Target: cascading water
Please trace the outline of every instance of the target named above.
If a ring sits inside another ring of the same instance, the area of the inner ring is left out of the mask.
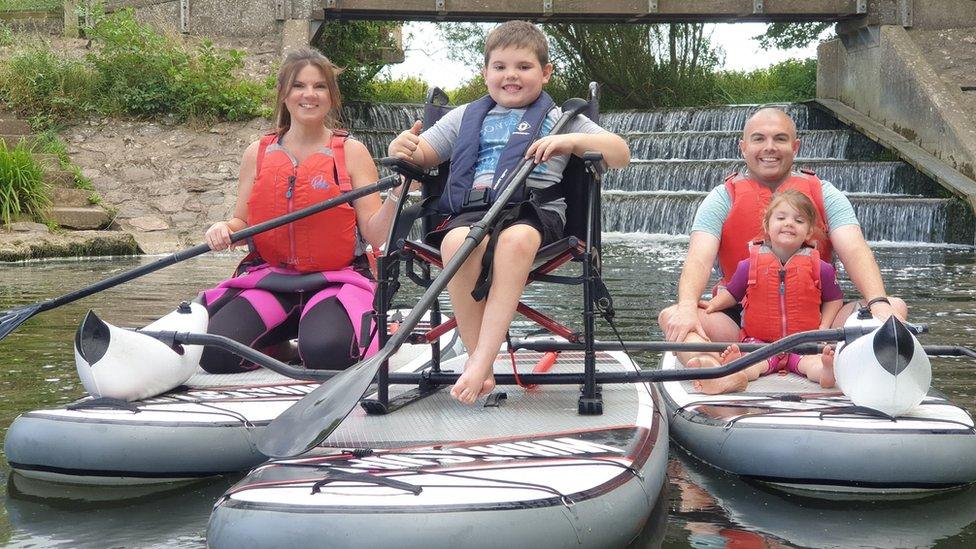
[[[756,109],[751,105],[634,112],[605,113],[600,121],[604,127],[625,137],[631,146],[632,162],[626,169],[609,171],[604,182],[603,229],[609,232],[632,232],[674,235],[688,234],[698,205],[709,190],[721,183],[727,175],[744,167],[738,149],[738,138],[747,119]],[[883,241],[973,244],[976,223],[969,207],[908,164],[892,160],[876,143],[844,127],[824,111],[802,105],[792,104],[782,106],[796,122],[802,146],[795,165],[813,171],[849,196],[868,241]],[[422,107],[415,105],[347,105],[344,116],[354,134],[378,157],[385,156],[388,142],[422,115]]]

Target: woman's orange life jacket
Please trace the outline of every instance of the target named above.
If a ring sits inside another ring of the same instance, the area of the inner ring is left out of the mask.
[[[276,135],[268,135],[261,139],[257,159],[256,176],[248,203],[248,224],[253,225],[338,196],[352,189],[351,179],[346,168],[343,144],[349,135],[344,131],[334,130],[329,147],[323,147],[299,164],[293,155],[280,145]],[[342,204],[252,237],[257,253],[269,265],[304,272],[335,271],[350,265],[354,259],[358,236],[355,210],[351,204]]]
[[[749,243],[758,238],[763,238],[762,219],[766,208],[771,201],[773,190],[753,179],[734,173],[725,179],[725,187],[732,202],[731,210],[722,227],[718,258],[723,277],[722,284],[727,284],[739,263],[749,256]],[[826,225],[826,219],[821,182],[813,172],[804,170],[799,173],[795,173],[777,187],[777,191],[791,189],[800,191],[812,200],[818,212],[816,223],[819,233],[815,239],[817,249],[826,262],[832,262],[832,251]]]
[[[743,300],[742,335],[764,341],[771,342],[795,333],[818,329],[821,321],[820,307],[822,302],[820,253],[814,248],[803,246],[783,264],[768,245],[760,241],[749,245],[749,268],[747,289]]]

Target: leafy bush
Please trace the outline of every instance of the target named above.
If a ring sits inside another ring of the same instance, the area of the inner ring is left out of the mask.
[[[196,49],[196,55],[190,57],[183,71],[174,75],[173,94],[180,99],[176,112],[183,118],[209,121],[218,119],[231,121],[248,119],[265,114],[265,101],[270,98],[273,89],[260,83],[237,78],[233,72],[244,66],[244,54],[236,50],[223,51],[216,48],[207,40]]]
[[[321,29],[318,39],[313,45],[321,51],[337,66],[342,68],[343,72],[338,79],[338,85],[344,101],[368,101],[372,80],[387,63],[383,59],[383,51],[396,48],[394,37],[402,23],[393,21],[325,21]]]
[[[0,221],[6,224],[16,220],[20,214],[26,214],[39,219],[44,209],[50,204],[47,194],[43,170],[33,157],[30,149],[23,141],[12,148],[0,147]]]
[[[243,54],[235,50],[223,51],[206,42],[190,49],[175,39],[160,34],[147,25],[135,20],[131,11],[125,10],[108,16],[98,15],[94,26],[86,31],[94,43],[93,51],[80,60],[56,54],[44,46],[34,46],[15,52],[7,62],[0,64],[0,96],[8,101],[13,108],[29,116],[34,127],[50,127],[62,120],[95,112],[112,115],[150,116],[170,113],[178,120],[211,121],[248,119],[268,113],[271,91],[266,84],[239,79],[234,72],[243,67]]]
[[[769,67],[748,72],[738,72],[734,71],[719,73],[717,79],[718,96],[715,102],[737,104],[755,104],[802,101],[816,97],[816,58],[802,60],[787,60]]]
[[[268,92],[261,84],[239,80],[233,72],[243,66],[243,54],[235,50],[221,51],[207,41],[191,51],[148,26],[135,20],[131,11],[125,10],[100,19],[87,34],[97,42],[98,48],[87,57],[100,76],[105,103],[102,109],[110,113],[141,115],[172,113],[178,118],[210,121],[215,119],[238,120],[259,115]]]

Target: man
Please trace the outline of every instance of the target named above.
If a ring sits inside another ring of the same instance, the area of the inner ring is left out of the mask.
[[[746,165],[745,173],[732,176],[725,183],[713,189],[699,207],[691,231],[689,248],[679,281],[677,302],[661,311],[658,320],[667,341],[738,341],[741,307],[707,314],[699,305],[714,263],[719,258],[723,281],[727,282],[738,262],[748,257],[748,241],[760,233],[762,211],[768,203],[772,193],[781,188],[795,188],[812,198],[823,218],[817,220],[827,236],[819,243],[824,259],[831,257],[831,249],[841,261],[848,275],[863,297],[863,301],[846,304],[836,316],[834,327],[842,325],[855,307],[867,303],[874,317],[884,320],[893,314],[903,319],[908,315],[903,300],[887,297],[878,265],[865,240],[849,200],[830,183],[820,181],[813,173],[793,173],[794,160],[800,147],[795,124],[782,109],[764,108],[754,114],[746,123],[739,146]],[[703,383],[703,391],[710,393],[741,391],[749,381],[743,372]],[[690,366],[708,367],[720,365],[718,354],[678,353],[679,360]]]

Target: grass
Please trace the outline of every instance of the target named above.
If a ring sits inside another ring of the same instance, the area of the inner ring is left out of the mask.
[[[33,157],[30,147],[21,142],[14,147],[0,149],[0,219],[5,225],[15,221],[24,213],[38,220],[42,217],[43,211],[49,204],[43,170]]]

